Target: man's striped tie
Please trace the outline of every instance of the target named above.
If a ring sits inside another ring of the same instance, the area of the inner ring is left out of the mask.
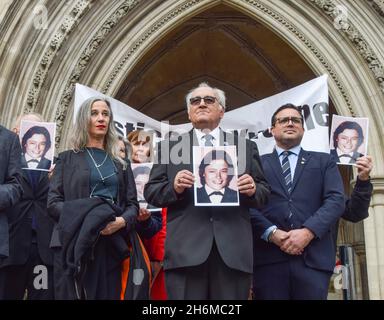
[[[290,193],[292,188],[292,182],[290,166],[289,162],[288,157],[291,152],[289,151],[285,151],[281,154],[283,154],[282,165],[283,176],[285,183],[287,187],[288,192]]]

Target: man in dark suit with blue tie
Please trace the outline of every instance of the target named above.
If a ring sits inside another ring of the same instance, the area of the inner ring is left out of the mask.
[[[343,213],[345,205],[343,183],[335,162],[329,154],[302,150],[300,144],[304,133],[303,118],[298,108],[290,103],[279,108],[272,116],[272,133],[276,142],[275,150],[270,154],[262,156],[262,163],[266,178],[272,189],[271,197],[267,205],[261,210],[251,209],[254,243],[253,293],[255,299],[327,299],[328,286],[335,264],[335,245],[332,235],[333,227]]]

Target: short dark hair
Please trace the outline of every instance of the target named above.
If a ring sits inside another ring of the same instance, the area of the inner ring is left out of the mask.
[[[292,109],[297,111],[300,115],[302,122],[302,127],[303,125],[303,118],[302,114],[300,110],[296,105],[289,103],[287,103],[278,108],[273,114],[271,120],[271,125],[272,127],[275,126],[276,120],[276,115],[281,111],[285,109]]]
[[[201,162],[199,166],[199,172],[200,180],[202,185],[205,185],[205,180],[204,176],[205,168],[212,163],[211,162],[211,161],[216,160],[224,160],[227,164],[229,169],[233,169],[233,163],[231,158],[229,154],[226,151],[222,150],[212,150],[205,155]],[[227,182],[232,180],[231,179],[233,178],[233,174],[228,174],[228,178]],[[233,170],[229,171],[233,173]]]
[[[335,130],[333,136],[333,140],[334,148],[336,149],[338,145],[337,138],[338,140],[338,135],[347,129],[355,130],[358,134],[358,143],[357,150],[363,142],[364,140],[364,136],[362,128],[357,122],[351,121],[345,121],[341,123],[340,123],[336,129]]]
[[[135,178],[139,175],[144,174],[149,175],[150,173],[150,168],[147,166],[137,166],[139,167],[135,167],[132,171],[134,178]]]
[[[35,134],[40,134],[44,135],[46,139],[46,143],[44,152],[43,152],[42,156],[43,158],[49,149],[50,149],[51,145],[50,133],[49,132],[45,127],[41,126],[34,126],[27,130],[22,139],[22,150],[25,155],[26,151],[26,147],[25,146],[28,140],[29,139]]]

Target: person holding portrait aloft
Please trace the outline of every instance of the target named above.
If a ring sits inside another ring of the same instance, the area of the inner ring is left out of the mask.
[[[21,171],[21,164],[20,160],[21,152],[21,147],[17,135],[8,130],[4,127],[0,125],[0,263],[9,256],[9,226],[7,217],[5,211],[16,204],[21,199],[23,192],[22,186],[20,185]],[[0,300],[4,299],[4,290],[6,275],[4,271],[0,267]]]
[[[53,252],[49,246],[54,223],[47,213],[47,199],[49,187],[49,172],[38,170],[22,170],[20,182],[24,192],[22,198],[6,212],[9,225],[9,256],[0,263],[0,267],[4,269],[6,276],[4,300],[50,300],[54,298],[53,265]],[[45,135],[49,134],[47,128],[40,126],[33,126],[26,133],[23,145],[24,153],[20,157],[23,168],[28,168],[26,161],[27,154],[25,150],[33,152],[32,156],[36,163],[32,162],[35,168],[41,169],[45,166],[49,170],[52,162],[44,158],[43,153],[50,148],[46,143]],[[21,121],[44,122],[43,116],[34,112],[21,115],[15,121],[12,131],[19,135]]]

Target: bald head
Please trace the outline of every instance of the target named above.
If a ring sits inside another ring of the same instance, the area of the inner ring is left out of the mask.
[[[20,125],[22,120],[39,122],[43,122],[44,120],[41,114],[35,113],[30,113],[26,114],[23,114],[19,116],[18,117],[14,123],[14,126],[12,127],[12,131],[18,135],[19,135],[20,131]]]

